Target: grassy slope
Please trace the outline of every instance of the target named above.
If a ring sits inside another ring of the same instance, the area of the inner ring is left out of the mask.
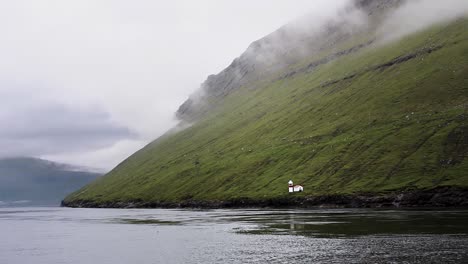
[[[139,199],[149,201],[176,201],[189,198],[196,199],[265,198],[285,196],[287,180],[291,179],[306,186],[303,195],[317,195],[331,193],[378,193],[404,189],[421,189],[439,186],[468,186],[467,137],[466,110],[468,102],[468,20],[439,26],[391,44],[374,46],[346,56],[306,73],[300,73],[288,78],[254,84],[258,88],[244,87],[227,97],[220,108],[186,130],[163,137],[144,148],[125,161],[106,176],[70,196],[65,200],[124,201]],[[444,47],[430,53],[421,53],[415,58],[392,66],[371,70],[372,66],[382,64],[402,55],[409,54],[439,45]],[[323,85],[332,80],[342,80],[330,85]],[[340,79],[358,72],[354,78]]]

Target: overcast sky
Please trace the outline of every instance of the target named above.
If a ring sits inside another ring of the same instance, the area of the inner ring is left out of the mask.
[[[138,0],[129,1],[117,0],[17,0],[0,2],[0,157],[11,156],[32,156],[91,167],[109,169],[176,124],[174,113],[182,102],[211,74],[219,72],[244,51],[250,43],[273,31],[287,22],[307,13],[322,15],[344,5],[348,0],[236,0],[184,0],[170,1]]]

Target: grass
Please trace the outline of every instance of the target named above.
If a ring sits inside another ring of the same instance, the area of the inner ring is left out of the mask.
[[[468,127],[466,123],[468,99],[468,21],[460,20],[449,25],[441,25],[392,43],[374,45],[319,66],[310,72],[300,72],[287,78],[273,78],[238,89],[224,99],[223,103],[191,127],[179,132],[165,135],[128,158],[108,174],[66,198],[68,202],[83,200],[98,202],[142,200],[146,201],[219,200],[240,198],[263,199],[286,196],[288,180],[303,184],[305,189],[301,196],[329,194],[381,193],[405,189],[428,189],[440,186],[455,186],[468,187],[468,163],[466,159],[468,148]],[[400,57],[417,52],[417,57],[386,67],[376,67]],[[429,53],[423,51],[436,46],[441,48]]]

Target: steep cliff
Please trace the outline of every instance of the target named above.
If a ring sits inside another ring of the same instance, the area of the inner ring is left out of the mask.
[[[463,197],[468,186],[468,127],[466,123],[468,100],[468,19],[457,17],[390,40],[385,37],[385,25],[402,1],[362,0],[355,5],[339,12],[334,18],[318,25],[309,25],[307,17],[286,26],[249,46],[247,50],[221,73],[208,77],[199,91],[180,107],[177,115],[191,126],[183,130],[169,133],[137,152],[105,176],[67,197],[63,204],[71,206],[148,206],[209,203],[215,201],[230,201],[234,204],[250,201],[292,200],[298,203],[316,197],[348,197],[360,195],[383,195],[388,203],[406,193],[427,192],[431,195],[409,197],[424,197],[428,201],[436,197],[449,197],[452,205],[461,205],[466,199],[453,200],[449,190],[456,189],[457,197]],[[290,178],[304,186],[304,192],[293,197],[287,195],[287,183]]]

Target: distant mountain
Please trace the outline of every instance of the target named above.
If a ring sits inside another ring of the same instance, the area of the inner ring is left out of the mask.
[[[100,173],[86,171],[85,169],[68,165],[35,158],[22,158],[8,158],[0,159],[0,206],[15,206],[38,205],[59,205],[61,200],[68,194],[80,188],[100,176]]]

